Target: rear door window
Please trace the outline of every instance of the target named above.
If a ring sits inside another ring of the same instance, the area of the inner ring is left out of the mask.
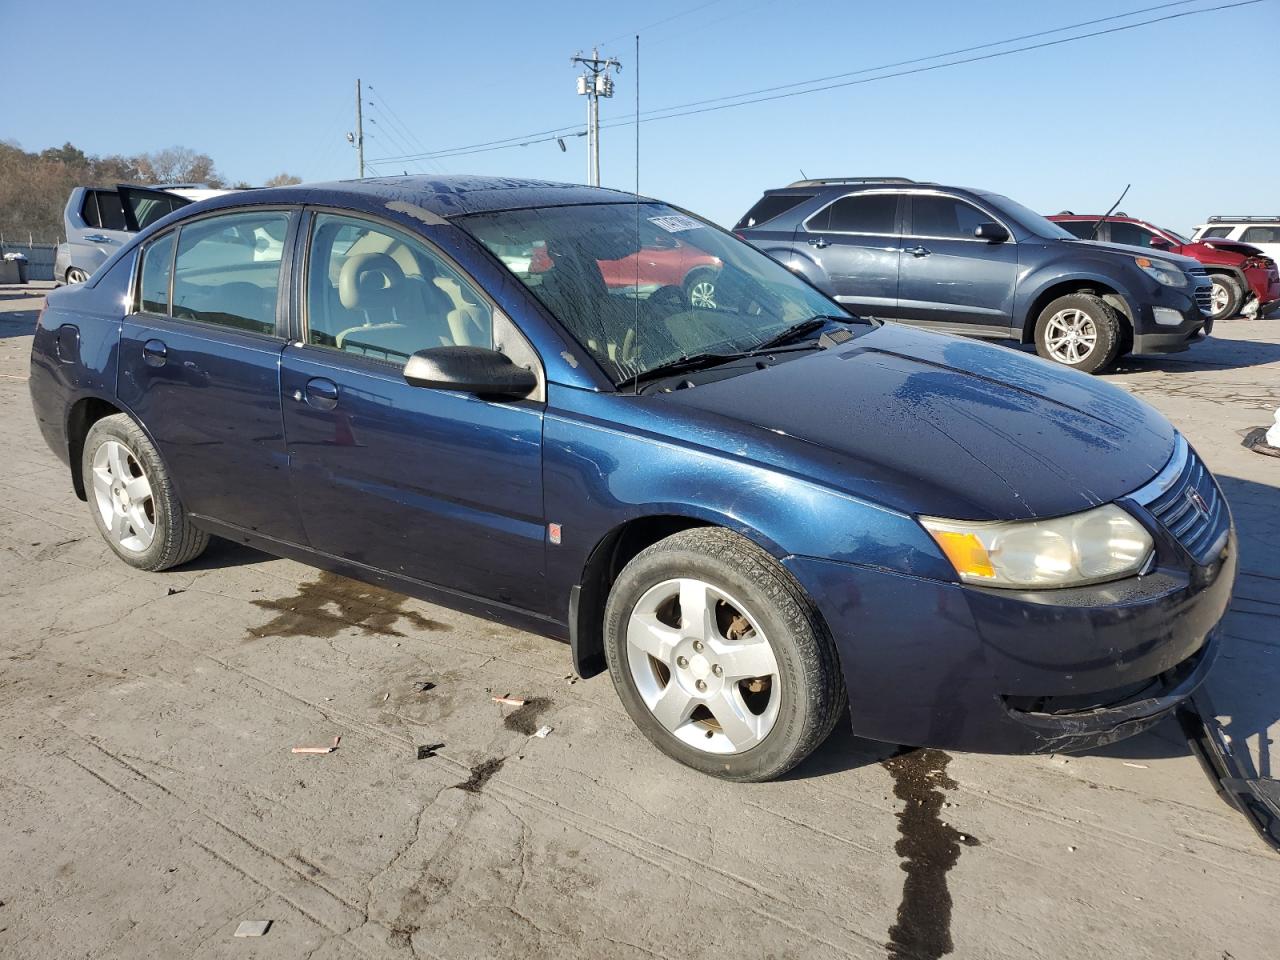
[[[1151,231],[1137,224],[1126,222],[1109,221],[1111,243],[1115,243],[1138,246],[1150,246],[1151,239],[1156,235]]]
[[[975,229],[982,223],[992,222],[992,217],[970,204],[957,198],[927,194],[912,195],[912,236],[945,239],[973,239]]]
[[[1267,244],[1280,243],[1280,226],[1251,226],[1245,230],[1241,238],[1243,242],[1262,243]]]
[[[138,308],[140,312],[161,315],[167,315],[169,311],[169,287],[175,234],[171,232],[148,243],[143,250],[139,286]]]
[[[761,198],[735,225],[735,229],[759,226],[772,220],[808,200],[812,199],[813,194],[789,194],[785,195],[767,195]]]
[[[1074,236],[1080,239],[1090,240],[1095,238],[1095,227],[1096,221],[1054,221],[1059,226],[1066,230]]]
[[[898,196],[894,194],[876,193],[863,193],[844,197],[836,201],[809,221],[807,227],[811,230],[827,230],[835,232],[884,235],[897,233],[896,227]]]
[[[263,334],[275,334],[277,301],[283,251],[290,215],[282,210],[228,214],[199,220],[183,226],[179,233],[173,281],[173,316]]]

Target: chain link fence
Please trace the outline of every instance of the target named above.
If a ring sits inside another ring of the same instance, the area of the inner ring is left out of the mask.
[[[20,240],[0,234],[0,259],[7,253],[19,253],[26,257],[28,264],[28,280],[54,280],[54,262],[58,240],[42,241],[29,236]]]

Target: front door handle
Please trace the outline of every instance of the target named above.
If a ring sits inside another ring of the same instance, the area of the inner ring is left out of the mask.
[[[325,378],[311,378],[305,385],[304,397],[307,405],[320,410],[332,410],[337,406],[339,395],[338,386],[333,382]]]
[[[148,365],[154,367],[161,367],[167,362],[167,348],[165,343],[158,339],[150,339],[143,344],[142,349],[144,362]]]
[[[920,245],[914,247],[905,249],[904,252],[907,252],[918,258],[922,258],[931,254],[930,250]]]
[[[822,249],[830,245],[823,237],[818,237],[807,240],[809,245],[819,249]]]
[[[93,234],[84,236],[85,240],[96,243],[112,243],[111,238],[100,234]]]

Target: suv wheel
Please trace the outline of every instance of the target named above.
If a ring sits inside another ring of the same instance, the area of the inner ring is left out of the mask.
[[[1038,318],[1035,329],[1035,343],[1037,352],[1041,357],[1087,373],[1096,373],[1110,365],[1119,354],[1124,332],[1124,322],[1115,310],[1101,298],[1093,294],[1077,293],[1058,298],[1047,305]]]
[[[85,282],[88,278],[87,272],[80,268],[73,267],[66,270],[65,280],[68,285],[81,283]]]
[[[134,420],[121,413],[95,421],[86,438],[81,459],[82,475],[92,514],[101,534],[116,554],[133,567],[150,571],[164,570],[193,560],[207,548],[208,534],[192,526],[178,498],[158,452]]]
[[[716,297],[716,290],[717,272],[706,268],[692,271],[686,279],[684,287],[687,303],[690,308],[697,309],[713,309],[717,308]]]
[[[1210,278],[1212,282],[1211,295],[1211,320],[1216,321],[1230,318],[1235,316],[1239,313],[1243,297],[1243,293],[1238,282],[1232,277],[1224,274],[1212,274]]]
[[[722,528],[697,528],[673,535],[641,552],[622,570],[610,593],[605,615],[606,653],[611,675],[624,707],[642,732],[664,753],[702,772],[734,781],[762,781],[777,778],[805,758],[825,739],[846,707],[846,696],[834,644],[808,598],[782,566],[745,538]]]

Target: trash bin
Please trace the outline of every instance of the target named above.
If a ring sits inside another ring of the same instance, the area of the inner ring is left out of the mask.
[[[29,279],[29,264],[26,256],[21,253],[13,252],[4,254],[4,268],[0,270],[0,277],[5,282],[10,283],[27,284]]]

